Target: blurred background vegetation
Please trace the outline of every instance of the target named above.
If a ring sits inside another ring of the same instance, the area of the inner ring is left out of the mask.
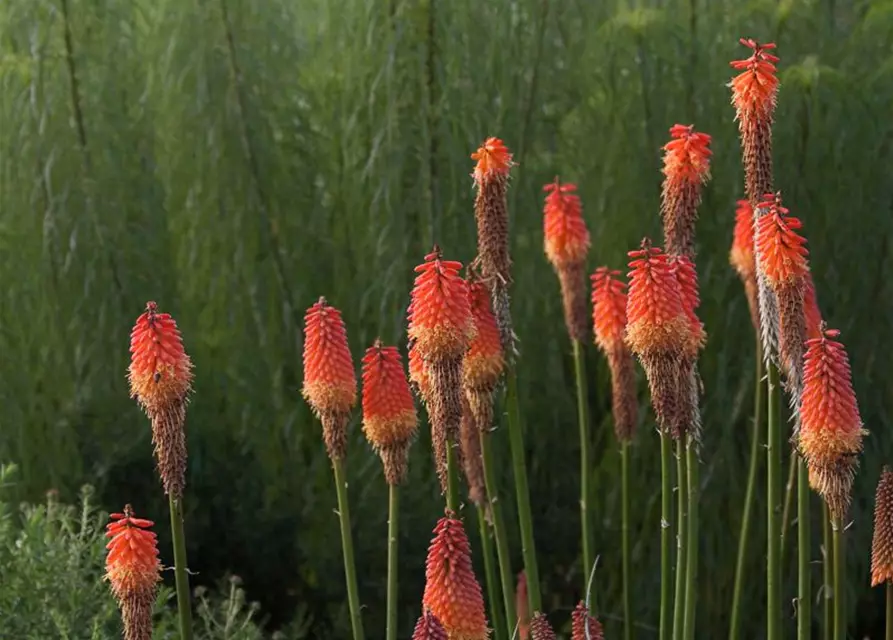
[[[0,6],[0,360],[0,459],[20,465],[14,497],[39,502],[50,488],[71,504],[84,481],[96,486],[95,502],[108,511],[132,501],[138,512],[164,523],[166,507],[153,467],[148,423],[127,395],[128,331],[149,298],[176,316],[196,367],[196,391],[189,411],[188,542],[195,583],[212,585],[229,572],[241,577],[249,598],[260,601],[270,631],[307,616],[313,637],[348,637],[331,473],[317,425],[300,396],[302,314],[322,293],[344,313],[355,358],[377,337],[402,346],[412,268],[436,240],[449,258],[469,261],[475,252],[470,154],[487,135],[500,135],[516,153],[511,198],[515,317],[522,350],[520,378],[545,605],[559,624],[579,597],[577,475],[565,464],[578,456],[570,353],[554,274],[542,254],[541,185],[556,175],[579,184],[593,243],[589,264],[619,267],[644,234],[659,238],[660,147],[675,122],[690,123],[713,136],[713,179],[706,191],[698,231],[703,319],[711,335],[700,365],[706,388],[699,637],[721,637],[726,628],[750,433],[753,339],[742,288],[727,263],[735,200],[743,195],[738,142],[728,91],[729,60],[746,56],[739,36],[777,41],[782,85],[775,132],[776,183],[805,225],[822,312],[847,343],[868,437],[857,484],[849,543],[851,606],[861,634],[879,626],[882,596],[867,587],[873,492],[882,464],[893,460],[890,436],[893,231],[893,5],[889,0],[655,0],[648,2],[416,0],[9,0]],[[595,504],[599,607],[612,636],[619,616],[619,458],[610,428],[607,371],[593,347],[587,355],[595,430]],[[349,473],[361,591],[369,631],[384,628],[386,490],[380,467],[353,421]],[[634,447],[635,609],[645,638],[657,619],[659,445],[647,414]],[[401,525],[402,635],[418,615],[426,546],[441,507],[425,432],[414,448]],[[751,547],[747,637],[762,634],[764,529],[758,523]],[[504,495],[510,496],[507,445],[501,437]],[[171,561],[165,527],[158,527],[164,556]],[[520,547],[514,532],[515,568],[520,570]],[[795,596],[791,570],[786,603]]]

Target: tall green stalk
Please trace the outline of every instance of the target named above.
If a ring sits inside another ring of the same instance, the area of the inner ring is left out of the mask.
[[[487,521],[485,508],[477,505],[476,512],[481,542],[482,555],[484,562],[484,570],[488,601],[488,605],[494,640],[504,640],[508,638],[503,617],[504,613],[500,603],[500,588],[493,548],[493,542],[490,537],[489,526]]]
[[[177,596],[179,628],[181,640],[191,640],[193,636],[191,603],[187,570],[187,561],[182,510],[182,497],[176,499],[173,495],[169,495],[169,505],[175,568],[175,580]]]
[[[753,429],[751,442],[749,468],[739,538],[729,636],[729,640],[738,640],[741,622],[742,600],[747,552],[749,542],[751,521],[756,491],[757,470],[759,466],[763,408],[763,362],[761,341],[758,334],[756,340],[755,354],[756,358],[754,400]]]
[[[779,418],[780,414],[779,379],[777,367],[773,364],[769,364],[767,382],[768,409],[767,414],[767,636],[768,640],[781,640],[781,570],[780,559],[781,475],[781,427]]]
[[[684,618],[685,612],[686,560],[688,528],[687,521],[687,500],[688,496],[685,448],[681,438],[676,441],[677,485],[677,522],[676,527],[677,547],[674,607],[673,640],[684,640]]]
[[[542,611],[539,576],[533,531],[523,436],[517,389],[517,379],[514,367],[509,367],[506,376],[506,399],[510,445],[513,462],[513,468],[522,545],[522,552],[527,578],[529,607],[531,612]]]
[[[621,475],[622,525],[622,578],[624,626],[624,640],[633,640],[633,622],[630,591],[631,587],[630,552],[630,534],[629,511],[630,502],[629,479],[630,472],[629,467],[629,442],[624,440],[621,444]]]
[[[787,482],[785,491],[784,502],[782,513],[780,535],[780,562],[782,567],[786,566],[785,561],[787,546],[788,533],[790,526],[790,518],[794,496],[797,492],[797,480],[798,472],[797,455],[793,451],[790,457]]]
[[[886,623],[885,640],[893,640],[893,583],[887,581],[885,586],[886,594]]]
[[[833,585],[834,597],[834,640],[845,640],[847,627],[845,595],[844,591],[846,583],[845,573],[846,567],[844,530],[842,518],[834,518],[832,522],[834,565]]]
[[[661,505],[661,573],[660,606],[660,640],[670,640],[671,633],[670,608],[671,555],[672,481],[671,475],[672,455],[672,441],[669,435],[660,430],[661,462],[661,482],[662,486]]]
[[[515,605],[513,575],[511,565],[511,557],[507,534],[498,494],[492,450],[490,432],[484,432],[480,437],[485,482],[497,551],[502,595],[505,614],[506,628],[510,632],[515,627],[517,618]]]
[[[823,513],[823,549],[824,553],[823,562],[823,603],[824,607],[823,614],[823,640],[831,640],[833,633],[833,602],[834,598],[833,585],[833,558],[831,520],[827,504],[823,499],[822,503]]]
[[[699,463],[697,451],[697,443],[690,436],[686,448],[688,483],[688,523],[686,567],[686,603],[684,623],[684,634],[685,640],[694,640],[695,636],[698,577],[698,531],[699,523],[698,519],[699,485]]]
[[[446,508],[454,514],[458,514],[458,499],[459,493],[458,472],[455,453],[452,441],[448,440],[447,443],[447,477],[448,475],[446,502]]]
[[[582,345],[579,340],[572,340],[574,357],[580,446],[580,462],[581,484],[580,502],[581,522],[581,531],[584,585],[592,565],[592,558],[590,526],[590,518],[588,512],[588,501],[590,497],[590,458],[589,453],[590,433],[588,411],[588,401],[586,393],[586,379],[584,357]]]
[[[798,601],[797,614],[798,618],[797,633],[798,640],[811,640],[812,604],[812,598],[810,580],[810,556],[811,546],[810,513],[809,505],[810,493],[807,468],[804,459],[796,453],[792,453],[798,468],[797,474],[798,524]]]
[[[399,485],[390,485],[389,493],[388,543],[387,596],[386,609],[387,613],[386,630],[386,640],[397,640],[398,620],[398,566],[399,524]]]
[[[364,634],[356,575],[349,506],[347,491],[347,482],[342,460],[336,457],[332,461],[337,497],[344,563],[348,600],[353,636],[353,640],[364,640]]]

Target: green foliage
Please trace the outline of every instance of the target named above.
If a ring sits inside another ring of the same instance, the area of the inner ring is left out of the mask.
[[[278,627],[306,606],[316,637],[347,637],[346,613],[331,473],[314,419],[301,399],[301,312],[323,294],[344,312],[355,357],[376,338],[401,345],[413,267],[436,240],[450,257],[468,261],[475,253],[469,154],[486,135],[501,135],[517,156],[511,194],[515,318],[522,351],[519,373],[540,564],[548,605],[560,618],[577,599],[577,478],[563,462],[576,458],[573,370],[555,277],[542,255],[540,185],[558,175],[578,183],[593,241],[591,263],[619,267],[643,235],[658,236],[659,149],[671,124],[692,122],[713,136],[713,180],[705,195],[698,232],[702,312],[710,337],[700,368],[705,384],[701,558],[710,578],[700,590],[699,637],[723,636],[735,573],[733,552],[746,476],[753,343],[744,296],[726,261],[735,201],[742,193],[739,148],[726,86],[740,35],[778,41],[782,84],[775,133],[776,183],[805,226],[822,312],[847,343],[868,437],[857,484],[850,535],[853,619],[869,630],[881,609],[866,588],[872,487],[893,451],[886,436],[893,390],[882,346],[893,331],[891,270],[893,125],[893,14],[889,0],[750,0],[603,2],[376,0],[13,0],[0,4],[0,253],[0,354],[0,457],[22,464],[15,498],[33,500],[53,487],[68,501],[83,482],[93,483],[104,509],[132,502],[149,517],[162,521],[167,507],[154,474],[148,423],[126,396],[127,332],[148,298],[176,316],[196,366],[196,393],[189,410],[189,467],[186,521],[190,566],[205,585],[234,570]],[[608,378],[600,357],[590,348],[595,536],[598,601],[610,622],[620,610],[618,451],[610,431]],[[381,469],[353,423],[348,466],[361,595],[368,629],[384,629],[386,490]],[[428,437],[415,445],[401,523],[401,637],[418,614],[425,549],[441,504],[431,470]],[[642,499],[632,512],[634,593],[657,594],[659,499],[658,441],[647,418],[631,451],[632,492]],[[752,634],[765,609],[762,579],[748,586],[744,635]],[[495,435],[507,521],[514,522],[506,437]],[[750,576],[762,576],[764,524],[754,526]],[[657,619],[657,596],[634,602],[643,624]],[[516,567],[521,566],[517,531],[511,531]],[[786,599],[794,594],[793,572],[787,570]],[[171,547],[162,529],[162,554]]]

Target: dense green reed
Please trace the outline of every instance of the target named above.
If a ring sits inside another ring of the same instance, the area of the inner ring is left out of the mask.
[[[343,311],[355,355],[376,337],[402,344],[412,270],[434,241],[467,262],[475,252],[470,154],[487,134],[501,135],[516,154],[511,193],[514,316],[522,354],[518,375],[542,588],[549,609],[570,609],[579,595],[578,477],[564,463],[578,457],[573,373],[551,267],[541,257],[541,185],[557,173],[578,184],[593,242],[591,262],[623,268],[626,250],[659,233],[659,147],[672,123],[692,123],[714,136],[712,173],[698,225],[701,317],[711,337],[698,364],[705,384],[700,509],[700,565],[709,568],[709,588],[699,588],[698,635],[724,636],[735,573],[734,547],[746,482],[753,365],[747,304],[727,260],[735,200],[742,196],[739,146],[726,87],[740,35],[778,40],[781,83],[774,147],[776,184],[804,222],[822,312],[845,333],[864,422],[871,431],[861,463],[847,539],[852,635],[879,628],[883,605],[867,588],[870,498],[881,466],[893,453],[887,433],[893,389],[881,346],[893,331],[891,278],[893,126],[893,10],[886,0],[809,0],[582,2],[436,0],[11,0],[0,4],[0,297],[0,458],[21,465],[20,499],[57,487],[69,500],[83,480],[96,484],[103,507],[130,503],[160,522],[166,508],[153,471],[149,429],[126,393],[128,330],[149,298],[176,316],[196,368],[196,392],[187,418],[190,456],[185,516],[190,566],[199,585],[234,571],[276,626],[290,619],[299,601],[309,607],[317,637],[347,637],[349,623],[333,508],[337,502],[318,427],[301,397],[301,313],[322,294]],[[612,637],[619,637],[621,611],[620,509],[606,367],[588,350],[594,467],[591,494],[599,608]],[[355,421],[347,461],[360,595],[367,630],[385,628],[387,487]],[[634,593],[641,638],[658,621],[660,441],[642,434],[634,443],[630,493],[639,498],[630,515]],[[425,549],[441,505],[426,435],[412,453],[409,482],[401,493],[400,638],[418,615]],[[752,524],[741,632],[747,638],[764,625],[765,522]],[[516,524],[510,468],[498,469],[504,520]],[[492,437],[497,460],[509,460],[504,420]],[[508,529],[514,567],[521,564],[517,526]],[[795,595],[794,573],[786,572],[783,601]],[[758,490],[754,513],[765,513],[764,488]]]

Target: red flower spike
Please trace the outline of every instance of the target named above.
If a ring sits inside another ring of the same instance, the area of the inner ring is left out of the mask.
[[[777,70],[775,65],[779,62],[779,58],[767,52],[777,47],[774,43],[760,44],[753,40],[741,38],[740,43],[754,51],[751,56],[743,60],[734,61],[729,64],[741,73],[732,79],[730,86],[732,90],[732,103],[736,109],[739,120],[752,118],[770,120],[775,108],[778,88]]]
[[[534,614],[529,627],[530,640],[556,640],[556,636],[545,615],[541,611]]]
[[[439,620],[426,608],[415,627],[411,640],[449,640],[448,636]]]
[[[501,139],[494,137],[489,137],[470,157],[477,162],[473,174],[476,183],[481,184],[490,178],[501,176],[507,176],[513,164],[512,155]]]
[[[733,240],[729,258],[730,263],[743,280],[754,277],[756,268],[754,248],[754,218],[753,209],[748,200],[738,200],[737,205]]]
[[[580,601],[572,613],[572,640],[604,640],[603,628],[596,618],[590,615],[588,608],[584,602]],[[586,633],[588,625],[588,637]]]
[[[354,367],[348,345],[346,329],[339,310],[328,305],[325,298],[320,298],[318,302],[309,308],[305,315],[303,358],[304,370],[303,395],[323,424],[324,439],[330,457],[343,459],[346,449],[346,424],[351,410],[356,403],[357,387]]]
[[[875,587],[886,582],[893,582],[893,471],[888,467],[883,468],[876,492],[875,513],[871,558],[871,586]]]
[[[106,535],[110,540],[106,546],[108,550],[105,579],[109,580],[111,589],[120,607],[126,640],[150,640],[152,633],[152,610],[155,600],[157,584],[160,580],[160,564],[158,555],[156,534],[149,529],[155,524],[151,521],[135,517],[132,508],[128,503],[122,513],[111,514]]]
[[[710,178],[710,157],[713,153],[709,148],[711,137],[707,134],[696,132],[693,125],[684,125],[676,124],[670,129],[671,141],[664,146],[664,166],[662,171],[666,178],[665,188],[678,188],[682,183],[703,184]]]
[[[848,507],[858,454],[862,448],[863,428],[856,397],[852,386],[849,360],[843,345],[835,339],[840,335],[838,330],[825,330],[821,338],[807,341],[807,351],[804,358],[804,387],[800,409],[801,422],[799,436],[799,448],[809,467],[811,484],[825,499],[832,513],[839,517],[844,515]]]
[[[808,271],[806,240],[795,232],[803,226],[799,219],[789,215],[789,211],[782,206],[780,194],[766,194],[760,206],[767,212],[758,219],[755,234],[755,242],[758,248],[759,266],[768,283],[773,289],[785,284],[800,284]]]
[[[544,212],[544,234],[546,255],[557,271],[568,265],[576,265],[584,262],[590,245],[589,233],[582,215],[582,208],[580,200],[576,194],[577,186],[571,183],[561,184],[556,176],[555,182],[543,186],[543,190],[548,194],[545,199]]]
[[[476,332],[464,359],[464,383],[466,387],[491,391],[496,387],[504,369],[504,360],[499,330],[492,308],[490,295],[485,283],[470,278],[468,290],[469,304]]]
[[[593,323],[596,344],[606,353],[610,353],[622,348],[627,319],[627,302],[626,285],[620,278],[620,271],[609,269],[603,266],[596,269],[591,277],[592,285]]]
[[[706,336],[703,326],[697,316],[696,311],[700,304],[697,275],[694,263],[688,258],[684,256],[679,256],[672,259],[675,272],[679,284],[683,309],[689,321],[691,331],[698,341],[699,345],[703,346]]]
[[[442,624],[451,640],[486,640],[489,636],[481,588],[473,572],[470,545],[461,521],[448,515],[440,519],[434,530],[434,538],[429,548],[426,566],[426,583],[422,602]]]
[[[386,479],[390,485],[400,484],[406,476],[406,461],[409,445],[415,434],[418,422],[412,395],[404,372],[400,355],[396,348],[382,346],[379,340],[366,351],[363,361],[362,377],[363,381],[363,429],[369,441],[382,458]]]

